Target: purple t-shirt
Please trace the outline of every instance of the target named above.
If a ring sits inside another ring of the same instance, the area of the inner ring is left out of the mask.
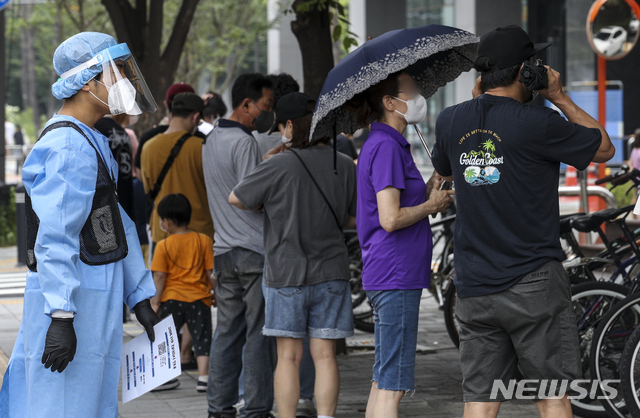
[[[364,290],[420,289],[429,287],[432,250],[432,235],[428,217],[408,227],[390,233],[385,231],[380,224],[376,194],[380,191],[389,186],[400,190],[400,207],[411,207],[426,202],[426,189],[424,181],[413,160],[410,150],[410,145],[402,135],[389,125],[374,122],[371,126],[371,131],[360,153],[357,168],[357,230],[362,250],[363,264],[362,278]]]

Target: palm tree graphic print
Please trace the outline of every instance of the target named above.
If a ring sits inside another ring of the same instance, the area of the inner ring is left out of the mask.
[[[468,153],[463,153],[460,158],[461,165],[466,165],[464,173],[464,178],[467,183],[473,186],[482,186],[496,184],[500,178],[500,172],[493,164],[503,164],[503,157],[498,157],[495,155],[496,147],[492,139],[488,139],[481,143],[478,151],[473,150]]]

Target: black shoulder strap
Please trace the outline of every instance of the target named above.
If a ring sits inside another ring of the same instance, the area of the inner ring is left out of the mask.
[[[171,150],[169,156],[166,161],[159,175],[153,188],[149,193],[149,197],[153,202],[161,190],[161,186],[167,174],[175,159],[179,153],[186,140],[193,136],[189,133],[186,133],[178,140]]]
[[[56,122],[46,127],[41,133],[36,142],[40,140],[43,136],[52,130],[63,127],[68,127],[73,129],[80,133],[87,141],[94,150],[100,162],[102,162],[108,173],[110,174],[111,180],[113,182],[115,181],[113,175],[108,167],[102,158],[99,152],[95,146],[88,137],[77,124],[70,121],[59,121],[61,122]]]
[[[317,189],[326,203],[330,210],[335,220],[339,230],[342,230],[342,226],[336,214],[329,201],[323,192],[308,168],[300,156],[294,150],[290,148],[289,151],[291,151],[298,159],[311,179]]]

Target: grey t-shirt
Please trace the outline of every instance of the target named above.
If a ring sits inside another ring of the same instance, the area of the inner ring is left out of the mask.
[[[229,196],[234,187],[262,161],[256,140],[248,129],[237,122],[221,119],[216,126],[209,134],[202,150],[203,168],[208,200],[215,231],[214,238],[214,250],[217,256],[238,247],[264,254],[263,237],[263,221],[261,212],[242,211],[228,203]]]
[[[264,133],[252,132],[256,138],[260,152],[262,158],[268,151],[277,146],[282,144],[282,136],[279,131],[275,130],[272,134]]]
[[[307,286],[333,280],[348,280],[350,276],[348,255],[342,234],[327,204],[300,162],[292,152],[288,151],[276,155],[263,162],[234,188],[234,193],[243,205],[248,208],[264,207],[265,285],[271,287]],[[305,163],[329,201],[342,225],[352,216],[356,216],[356,171],[354,161],[342,154],[338,154],[337,164],[338,176],[333,173],[333,152],[330,146],[315,146],[308,148],[295,150]]]

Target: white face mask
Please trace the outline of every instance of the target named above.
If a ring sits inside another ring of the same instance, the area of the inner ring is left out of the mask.
[[[407,104],[407,112],[403,113],[396,110],[394,111],[404,116],[408,124],[417,124],[421,122],[425,119],[427,112],[427,103],[425,98],[420,94],[411,99],[407,101],[391,96],[395,99],[403,102]]]
[[[285,124],[285,129],[284,133],[281,138],[282,143],[289,147],[291,146],[291,142],[292,138],[287,138],[286,135],[286,126]]]
[[[162,232],[166,233],[169,231],[163,227],[163,221],[161,218],[159,221],[159,226]]]
[[[104,104],[108,106],[112,115],[116,115],[124,113],[132,115],[138,115],[142,113],[138,106],[136,104],[136,92],[135,88],[129,80],[125,78],[118,81],[113,85],[109,87],[99,81],[97,81],[108,89],[108,104],[101,100],[96,96],[91,93],[94,97]]]

